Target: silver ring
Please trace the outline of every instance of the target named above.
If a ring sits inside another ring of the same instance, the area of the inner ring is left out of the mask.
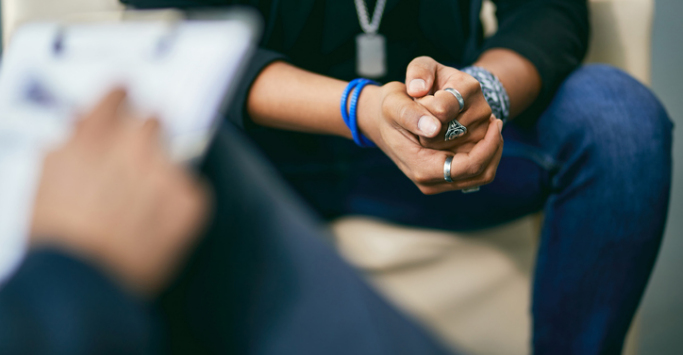
[[[447,131],[445,135],[445,141],[450,141],[457,138],[462,136],[467,132],[467,128],[454,119],[449,124]],[[462,96],[459,91],[452,88],[446,88],[442,90],[450,93],[457,99],[459,106],[459,114],[463,109],[465,104]]]
[[[480,188],[481,187],[478,186],[474,187],[460,190],[464,193],[464,194],[476,192],[480,190]]]
[[[444,164],[444,180],[449,183],[453,182],[452,178],[451,177],[451,167],[453,159],[453,156],[447,156],[447,157]]]
[[[467,133],[467,128],[455,119],[449,122],[447,130],[445,134],[445,141],[450,141],[462,136]]]
[[[452,88],[445,88],[443,90],[452,94],[453,95],[454,95],[458,102],[459,106],[459,114],[463,109],[465,104],[462,96],[459,91],[456,90]]]

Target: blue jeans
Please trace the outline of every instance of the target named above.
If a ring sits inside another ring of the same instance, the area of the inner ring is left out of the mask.
[[[404,224],[455,230],[473,230],[505,223],[534,212],[543,211],[544,221],[536,264],[533,291],[533,346],[535,354],[619,354],[629,325],[643,293],[657,255],[666,218],[671,176],[671,122],[660,103],[648,89],[621,71],[604,65],[589,65],[574,71],[560,87],[554,99],[533,127],[520,127],[513,123],[504,128],[505,148],[495,181],[473,194],[453,192],[430,196],[423,195],[382,152],[376,149],[361,149],[344,139],[265,129],[255,129],[250,134],[291,185],[324,217],[331,218],[346,214],[366,214]]]

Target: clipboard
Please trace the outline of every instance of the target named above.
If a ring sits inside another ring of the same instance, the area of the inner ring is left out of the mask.
[[[234,11],[207,13],[189,13],[192,20],[172,22],[153,21],[109,23],[88,23],[65,25],[54,23],[31,24],[17,30],[4,55],[0,77],[0,132],[11,133],[16,137],[29,137],[34,144],[46,144],[48,147],[67,139],[75,118],[89,110],[114,86],[121,86],[127,89],[129,103],[136,113],[144,117],[153,116],[159,118],[168,148],[174,161],[190,162],[202,156],[229,101],[247,60],[253,51],[260,28],[260,18],[251,11],[242,9]]]
[[[189,21],[165,22],[85,23],[66,26],[58,23],[40,23],[27,25],[17,30],[4,55],[0,72],[0,287],[22,262],[26,250],[34,197],[39,183],[43,157],[46,151],[69,138],[78,116],[87,112],[114,86],[122,86],[127,89],[129,105],[142,117],[154,116],[159,118],[165,142],[174,161],[191,165],[203,155],[216,130],[248,59],[255,47],[261,26],[260,18],[254,12],[240,9],[228,12],[188,13]]]

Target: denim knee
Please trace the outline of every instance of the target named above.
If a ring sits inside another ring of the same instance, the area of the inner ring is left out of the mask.
[[[586,65],[573,72],[560,87],[546,114],[552,116],[540,121],[540,139],[554,139],[561,160],[572,160],[580,157],[603,175],[607,174],[614,178],[627,177],[623,174],[639,175],[638,180],[648,177],[660,180],[669,176],[671,162],[672,124],[664,108],[650,90],[621,70],[605,65]],[[649,169],[649,173],[635,174],[636,169]]]

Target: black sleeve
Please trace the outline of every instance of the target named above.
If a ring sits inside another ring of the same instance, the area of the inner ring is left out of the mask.
[[[239,127],[244,128],[246,122],[249,122],[246,107],[247,98],[253,83],[264,68],[271,63],[277,60],[285,60],[286,58],[283,54],[263,48],[259,48],[248,62],[245,72],[243,74],[226,113],[227,119]],[[181,9],[210,8],[213,6],[237,5],[248,6],[253,8],[258,11],[265,18],[271,7],[270,1],[244,0],[204,0],[200,1],[196,0],[119,0],[122,4],[140,9],[177,8]]]
[[[231,101],[228,109],[227,116],[228,120],[240,127],[244,129],[244,125],[249,119],[246,108],[247,98],[252,85],[263,69],[274,61],[282,60],[286,60],[285,55],[267,49],[259,48],[250,60]]]
[[[153,353],[151,338],[151,319],[145,307],[96,270],[82,262],[55,251],[44,250],[30,254],[14,276],[0,290],[0,354],[146,354]]]
[[[559,85],[570,72],[579,66],[587,50],[589,37],[589,24],[587,4],[586,0],[494,0],[497,6],[498,32],[484,42],[483,50],[494,48],[505,48],[513,50],[529,60],[536,68],[541,76],[542,84],[540,95],[527,114],[538,115],[551,98]]]

